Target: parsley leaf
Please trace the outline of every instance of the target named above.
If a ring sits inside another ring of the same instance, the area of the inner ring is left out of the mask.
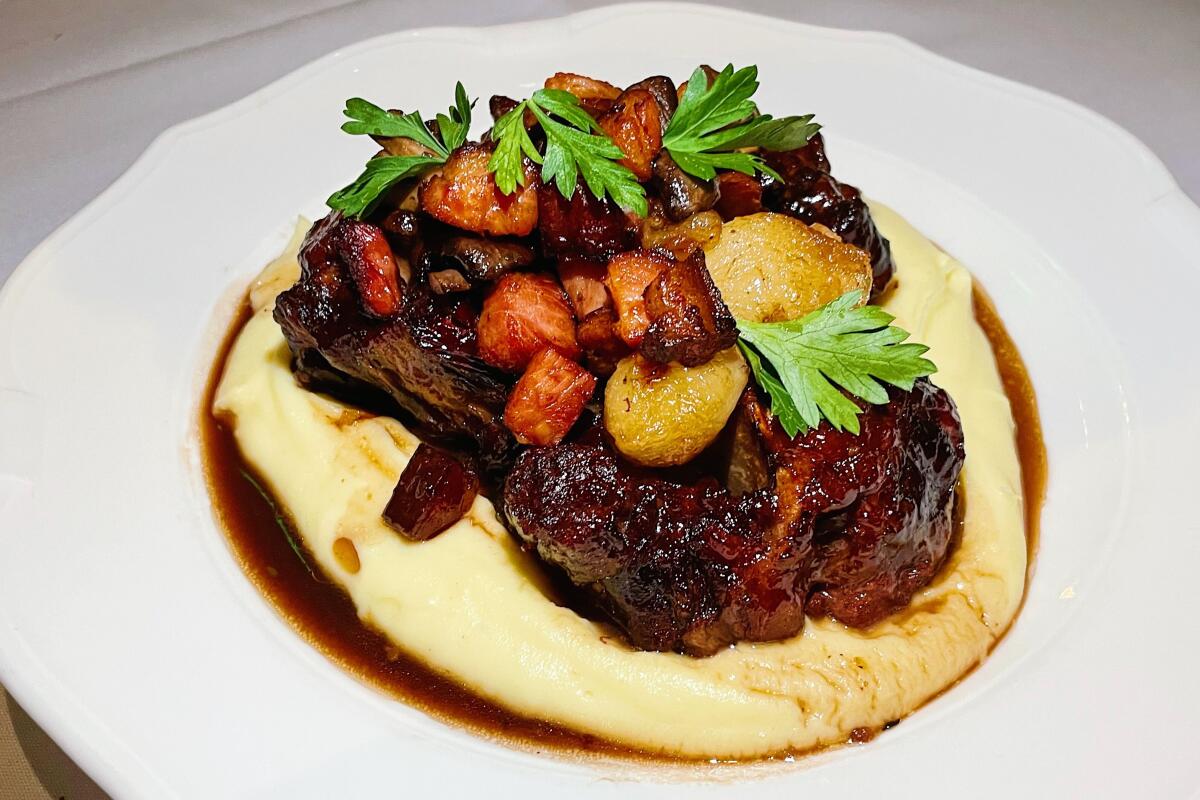
[[[688,80],[687,87],[669,124],[664,140],[678,143],[702,139],[705,135],[752,116],[758,110],[750,98],[758,88],[757,67],[752,65],[735,71],[730,63],[710,83],[704,68],[697,67]]]
[[[704,180],[712,180],[716,174],[716,169],[728,169],[752,176],[757,172],[763,172],[778,178],[777,174],[757,155],[737,152],[719,153],[693,153],[671,151],[672,158],[682,170]]]
[[[492,137],[496,144],[489,166],[501,191],[510,195],[518,184],[525,185],[523,155],[541,166],[541,178],[546,183],[553,183],[563,196],[569,199],[573,196],[580,176],[593,195],[602,198],[607,194],[619,205],[645,217],[647,213],[645,191],[632,172],[619,162],[625,155],[599,128],[595,121],[579,104],[575,96],[563,90],[541,89],[501,117],[493,128]],[[526,110],[536,118],[546,137],[545,155],[539,154],[523,123]]]
[[[786,151],[801,148],[822,128],[819,124],[811,121],[814,115],[794,116],[776,119],[764,114],[743,125],[729,130],[735,135],[724,142],[723,146],[732,148],[757,147],[772,151]]]
[[[487,167],[494,173],[497,186],[503,194],[512,194],[518,184],[524,186],[526,182],[523,160],[523,155],[536,163],[542,163],[542,157],[531,140],[525,127],[524,118],[529,101],[523,101],[494,123],[491,136],[496,145]]]
[[[737,152],[740,148],[757,147],[768,150],[789,150],[803,146],[820,128],[809,115],[775,119],[768,115],[757,115],[757,109],[751,98],[759,86],[756,65],[735,70],[730,63],[710,83],[704,70],[698,67],[690,77],[685,91],[663,137],[663,144],[681,169],[704,180],[711,180],[719,169],[728,169],[751,175],[759,172],[780,178],[757,154]]]
[[[589,132],[600,132],[600,128],[593,118],[580,106],[576,96],[564,90],[542,88],[535,91],[531,98],[531,105],[548,113],[559,117],[580,131]],[[618,150],[622,159],[625,155]]]
[[[872,404],[888,403],[888,393],[879,380],[909,391],[916,379],[936,372],[935,364],[921,356],[929,349],[924,345],[904,342],[910,334],[890,324],[895,318],[878,306],[855,307],[863,295],[856,289],[800,319],[781,323],[758,323],[739,320],[740,345],[756,379],[771,399],[771,408],[790,437],[817,426],[823,417],[836,429],[859,434],[859,406],[836,387]]]
[[[438,131],[446,149],[451,152],[461,146],[466,140],[471,122],[471,110],[474,102],[469,100],[462,82],[457,82],[455,93],[455,105],[449,109],[448,114],[438,114],[436,118]]]
[[[443,160],[449,157],[449,149],[428,131],[418,111],[403,115],[393,114],[360,97],[346,100],[346,106],[343,113],[352,120],[342,124],[341,129],[347,133],[358,135],[364,134],[389,138],[396,137],[404,137],[414,140],[437,155]]]
[[[369,160],[363,171],[354,182],[331,195],[326,202],[329,207],[351,217],[358,217],[368,212],[389,188],[404,180],[418,176],[432,166],[445,162],[453,151],[465,142],[469,132],[473,102],[469,100],[465,88],[458,81],[455,92],[455,104],[447,112],[436,116],[438,136],[434,136],[425,124],[420,113],[394,114],[361,98],[348,99],[343,114],[351,120],[340,126],[343,131],[356,135],[365,134],[384,138],[403,137],[414,140],[430,151],[433,155],[393,156],[379,156]]]
[[[349,185],[331,195],[326,202],[330,208],[341,212],[348,217],[358,217],[366,213],[383,195],[392,186],[406,179],[420,175],[431,166],[442,163],[442,159],[428,156],[379,156],[368,161],[362,173]]]
[[[758,354],[740,337],[736,344],[750,366],[756,381],[769,396],[771,403],[771,411],[779,420],[788,435],[794,437],[798,431],[808,428],[791,398],[786,388],[780,381],[762,362]]]

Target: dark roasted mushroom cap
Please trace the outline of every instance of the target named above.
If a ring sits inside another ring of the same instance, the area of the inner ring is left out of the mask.
[[[704,181],[687,174],[677,165],[665,149],[656,158],[653,165],[652,185],[661,198],[666,215],[672,222],[678,222],[694,214],[711,209],[716,205],[719,195],[716,183],[712,181]]]
[[[665,129],[678,106],[678,98],[676,86],[669,77],[659,75],[647,78],[629,86],[626,91],[640,89],[648,91],[654,98],[659,107],[662,125]]]
[[[498,120],[517,106],[519,102],[512,98],[501,95],[493,95],[489,100],[489,111],[494,120]]]
[[[527,267],[533,263],[535,255],[532,249],[519,243],[466,236],[457,236],[447,239],[439,251],[444,258],[454,261],[468,278],[477,281],[493,281],[515,269]]]

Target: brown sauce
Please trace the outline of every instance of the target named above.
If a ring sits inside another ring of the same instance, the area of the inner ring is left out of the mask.
[[[515,714],[473,693],[399,650],[385,636],[361,623],[351,600],[338,585],[326,579],[290,528],[287,516],[261,487],[265,485],[242,458],[230,428],[209,411],[231,346],[252,313],[245,301],[220,349],[208,379],[199,422],[206,477],[216,514],[242,570],[292,628],[319,652],[361,680],[446,723],[525,749],[567,755],[601,756],[678,763],[684,760],[639,751],[558,725]],[[1022,359],[986,293],[976,285],[974,297],[975,316],[990,341],[1014,413],[1026,501],[1026,529],[1032,557],[1035,547],[1047,465],[1034,392]],[[850,741],[869,741],[876,732],[857,728]],[[799,753],[787,753],[774,757],[789,759]]]
[[[1025,501],[1028,562],[1031,571],[1039,540],[1041,510],[1045,495],[1048,467],[1048,463],[1035,391],[1022,358],[1015,343],[1009,335],[990,297],[977,281],[973,281],[973,309],[976,320],[988,338],[998,366],[1004,390],[1008,398],[1016,425],[1016,441],[1021,468]]]

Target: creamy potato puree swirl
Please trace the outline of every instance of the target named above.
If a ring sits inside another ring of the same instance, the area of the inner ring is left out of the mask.
[[[500,523],[490,502],[479,497],[466,518],[432,541],[412,544],[386,528],[380,513],[417,440],[402,425],[388,418],[371,417],[298,387],[290,371],[287,346],[270,313],[274,292],[294,279],[297,240],[256,286],[256,311],[234,344],[215,398],[215,412],[231,419],[239,447],[292,517],[298,532],[324,571],[347,590],[361,618],[430,666],[506,708],[637,748],[687,757],[748,758],[842,742],[855,727],[876,727],[904,716],[959,678],[985,655],[1016,613],[1023,593],[1026,559],[1022,485],[1012,417],[988,340],[973,318],[971,275],[889,209],[872,203],[876,223],[892,245],[900,283],[886,305],[915,340],[927,344],[939,371],[933,379],[954,397],[963,420],[967,454],[963,477],[966,510],[961,542],[934,583],[915,596],[910,607],[868,630],[854,630],[827,619],[810,619],[799,636],[777,643],[744,643],[706,659],[633,650],[609,629],[552,602],[534,557],[522,551]],[[345,558],[348,546],[337,539],[351,541],[359,559]]]

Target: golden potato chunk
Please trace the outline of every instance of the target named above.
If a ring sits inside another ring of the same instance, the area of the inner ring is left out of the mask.
[[[869,295],[872,281],[872,267],[867,253],[788,216],[775,213],[757,213],[724,222],[719,240],[706,254],[708,268],[726,303],[737,318],[751,321],[774,322],[797,319],[854,289],[862,290],[864,300]]]
[[[662,365],[634,355],[621,359],[606,386],[604,401],[604,423],[618,450],[629,459],[647,466],[668,466],[686,463],[696,456],[716,438],[734,409],[748,378],[749,369],[736,347],[719,352],[712,360],[695,367],[685,367],[677,363]]]

